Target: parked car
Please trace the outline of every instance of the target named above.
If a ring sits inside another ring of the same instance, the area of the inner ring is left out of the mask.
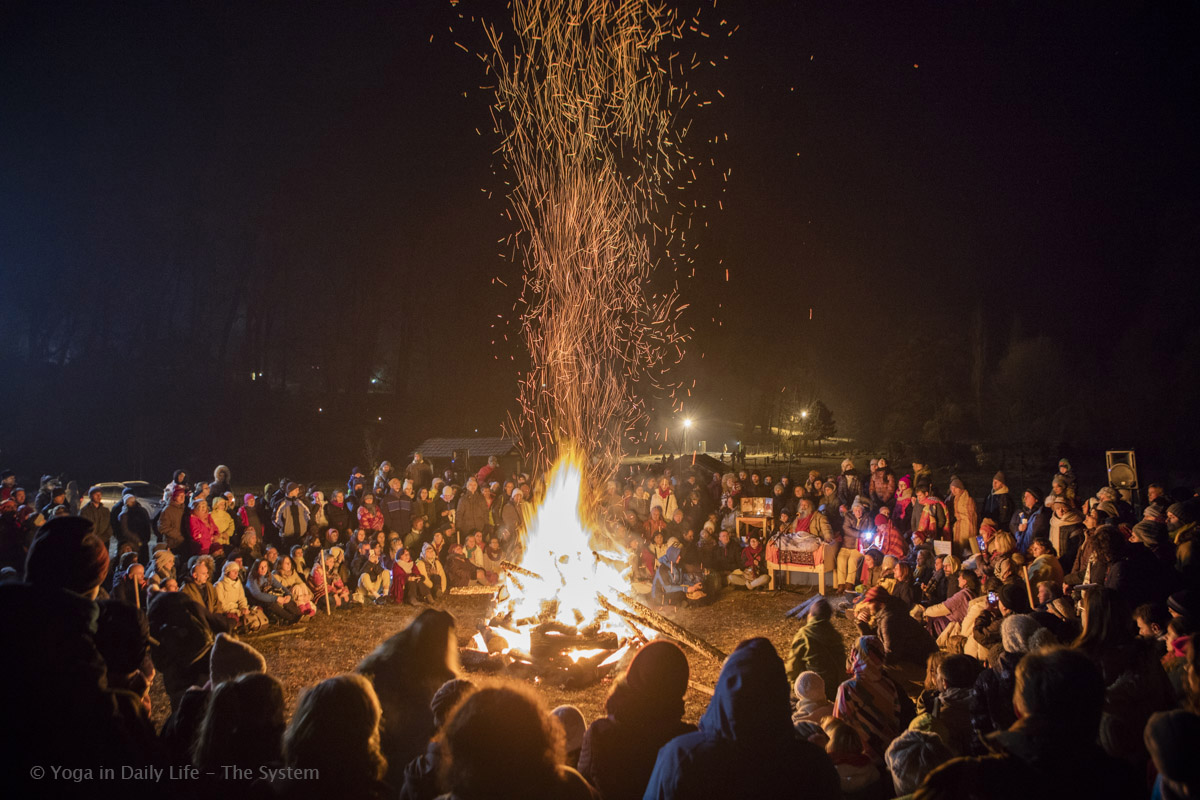
[[[152,518],[157,514],[163,505],[162,501],[163,487],[144,481],[135,480],[122,482],[107,482],[96,484],[102,492],[101,504],[110,509],[115,505],[119,504],[122,496],[127,490],[133,493],[138,501]]]

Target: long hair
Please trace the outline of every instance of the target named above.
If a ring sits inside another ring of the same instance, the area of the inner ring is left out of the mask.
[[[370,682],[360,674],[346,673],[327,679],[305,691],[283,738],[284,763],[293,768],[315,768],[324,781],[354,785],[381,780],[388,764],[380,750],[380,703]]]
[[[1132,643],[1136,641],[1135,624],[1127,604],[1115,591],[1105,588],[1084,591],[1082,614],[1083,629],[1072,646],[1094,654]]]
[[[254,768],[279,761],[281,754],[281,738],[285,729],[285,703],[282,685],[275,677],[261,673],[250,673],[218,685],[209,701],[193,749],[193,765],[202,770],[214,770],[224,765]]]
[[[438,739],[443,744],[442,782],[454,797],[462,800],[516,798],[542,798],[549,795],[558,778],[558,768],[565,760],[565,738],[560,726],[553,723],[539,695],[522,683],[491,684],[478,690],[456,708]]]

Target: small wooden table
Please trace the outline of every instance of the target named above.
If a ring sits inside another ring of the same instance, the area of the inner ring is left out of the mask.
[[[739,538],[742,536],[741,530],[744,523],[748,528],[760,528],[764,546],[766,537],[770,531],[770,525],[773,521],[773,518],[768,516],[737,516],[735,519],[735,532]]]

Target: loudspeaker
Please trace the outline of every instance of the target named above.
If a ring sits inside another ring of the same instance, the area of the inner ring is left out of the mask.
[[[1135,490],[1139,488],[1137,474],[1135,452],[1131,450],[1115,450],[1106,452],[1106,460],[1109,485],[1114,488],[1124,490]]]

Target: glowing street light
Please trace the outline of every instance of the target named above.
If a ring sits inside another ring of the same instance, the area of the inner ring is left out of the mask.
[[[808,410],[802,410],[801,413],[801,417],[803,418],[807,418],[808,414]]]
[[[689,418],[685,418],[683,422],[684,427],[690,429],[692,425],[692,420]]]

